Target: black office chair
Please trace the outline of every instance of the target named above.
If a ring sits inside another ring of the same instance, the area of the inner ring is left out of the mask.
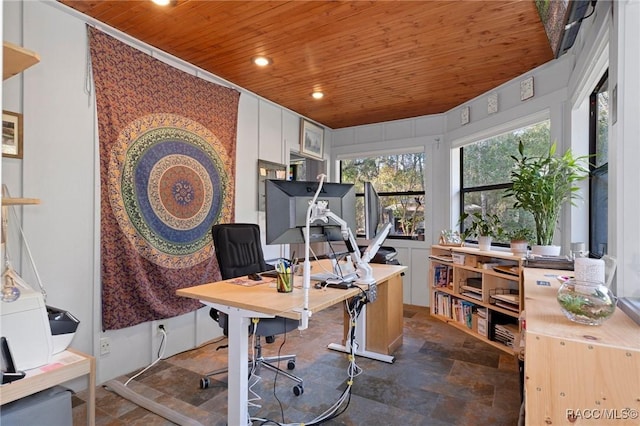
[[[264,259],[261,243],[259,226],[255,224],[221,224],[212,226],[212,234],[215,250],[221,273],[222,279],[229,279],[254,273],[258,273],[273,269],[273,266],[267,264]],[[292,371],[295,367],[295,355],[283,355],[275,357],[263,357],[261,351],[261,337],[268,337],[289,332],[296,329],[299,325],[299,321],[282,317],[260,318],[257,328],[255,350],[255,359],[256,369],[262,366],[283,375],[297,383],[292,390],[297,397],[303,393],[303,383],[302,379],[271,364],[280,361],[287,361],[287,368]],[[211,309],[210,314],[219,324],[223,329],[224,336],[228,336],[227,315],[215,309]],[[221,373],[228,372],[227,367],[209,373],[201,379],[200,385],[202,389],[208,388],[210,383],[209,377]],[[254,326],[250,326],[251,334]]]

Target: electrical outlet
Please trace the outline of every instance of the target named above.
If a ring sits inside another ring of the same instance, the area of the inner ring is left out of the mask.
[[[168,334],[168,330],[166,324],[162,323],[159,323],[157,329],[157,333],[158,335],[162,335],[162,330],[164,330],[164,332],[167,336]]]
[[[100,339],[100,355],[106,355],[110,353],[110,339],[106,337],[104,337]]]

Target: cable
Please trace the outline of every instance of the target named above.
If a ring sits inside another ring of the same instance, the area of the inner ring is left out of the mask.
[[[248,392],[254,396],[247,399],[248,404],[247,408],[252,407],[261,408],[261,405],[253,401],[258,401],[262,400],[261,396],[253,389],[262,379],[256,372],[257,371],[256,354],[256,345],[257,331],[259,320],[259,318],[252,318],[253,327],[252,330],[252,355],[251,359],[252,363],[249,378]],[[254,382],[250,383],[253,378]]]
[[[162,359],[166,346],[167,334],[162,324],[159,329],[163,336],[159,347],[157,359],[150,364],[142,370],[127,380],[124,384],[125,388],[133,380],[138,377],[149,369]]]
[[[277,360],[275,375],[273,383],[273,394],[279,405],[282,421],[284,424],[284,410],[281,402],[276,393],[276,384],[280,369],[280,358],[282,349],[286,341],[287,334],[286,329],[286,318],[282,317],[283,325],[284,330],[285,328],[285,332],[283,335],[283,340],[278,349]]]
[[[355,378],[364,371],[356,364],[355,352],[358,345],[355,336],[356,320],[361,311],[363,306],[367,303],[366,294],[363,290],[361,294],[355,297],[350,301],[345,301],[345,308],[348,312],[350,324],[348,336],[350,343],[350,353],[348,354],[349,364],[347,368],[348,379],[346,387],[335,402],[327,409],[322,413],[309,422],[291,423],[279,423],[271,419],[257,418],[251,418],[252,421],[260,421],[262,426],[270,424],[282,426],[310,426],[319,425],[336,418],[346,411],[350,403],[352,386]]]

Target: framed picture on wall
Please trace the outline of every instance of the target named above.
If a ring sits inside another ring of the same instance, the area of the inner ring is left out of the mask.
[[[300,139],[301,153],[305,154],[309,156],[321,159],[323,158],[323,139],[324,133],[323,128],[312,123],[304,119],[301,119],[301,134]]]
[[[23,131],[22,114],[7,111],[3,111],[2,120],[2,156],[13,158],[23,158]]]

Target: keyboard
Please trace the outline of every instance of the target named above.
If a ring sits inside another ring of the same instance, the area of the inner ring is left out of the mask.
[[[345,282],[351,282],[357,280],[357,276],[356,272],[347,274],[341,277],[336,274],[327,272],[311,274],[310,279],[316,281],[326,281],[330,279],[337,279],[341,280]]]
[[[321,273],[317,273],[311,274],[310,278],[311,280],[320,281],[325,281],[329,279],[334,279],[339,278],[336,274],[327,272],[323,272]]]
[[[336,282],[334,283],[327,283],[325,286],[329,288],[346,289],[352,288],[353,286],[353,284],[349,282]]]

